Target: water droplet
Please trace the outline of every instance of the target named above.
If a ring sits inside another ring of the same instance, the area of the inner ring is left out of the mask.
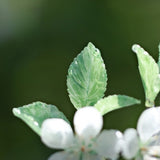
[[[138,49],[141,48],[139,45],[136,44],[132,46],[132,50],[135,52],[137,52]]]
[[[38,126],[39,125],[35,120],[34,125]]]
[[[148,55],[148,53],[146,51],[142,52],[146,55]]]
[[[116,135],[118,138],[122,138],[122,134],[119,130],[118,132],[117,130]]]

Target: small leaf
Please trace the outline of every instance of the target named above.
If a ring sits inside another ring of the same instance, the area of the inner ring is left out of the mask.
[[[87,47],[85,47],[83,51],[76,57],[70,66],[68,71],[67,82],[68,90],[70,99],[73,104],[77,109],[85,106],[93,106],[98,100],[104,96],[104,93],[106,89],[107,81],[107,76],[105,66],[99,50],[91,43],[89,43]]]
[[[60,118],[64,120],[69,123],[69,122],[63,113],[58,110],[56,106],[52,105],[50,105],[40,102],[37,102],[17,108],[13,108],[13,114],[24,121],[27,125],[31,127],[39,136],[40,134],[41,126],[44,120],[50,118]]]
[[[136,53],[138,60],[139,66],[139,70],[141,77],[145,93],[146,101],[145,105],[148,107],[150,107],[154,106],[154,101],[156,97],[160,90],[160,83],[159,68],[157,64],[153,58],[142,48],[138,45],[133,45],[132,50]]]
[[[101,112],[102,116],[103,115],[111,111],[124,107],[136,104],[140,104],[140,101],[134,98],[128,96],[122,95],[111,95],[109,96],[104,98],[100,100],[96,103],[94,107]]]

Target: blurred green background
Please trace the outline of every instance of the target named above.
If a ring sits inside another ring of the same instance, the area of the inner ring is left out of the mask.
[[[126,128],[135,127],[138,117],[144,108],[144,95],[142,86],[137,67],[137,62],[135,54],[131,50],[131,46],[135,43],[142,45],[157,61],[158,55],[158,46],[160,39],[160,0],[133,0],[135,1],[123,0],[119,1],[115,0],[83,0],[79,1],[71,0],[66,1],[64,0],[0,0],[0,71],[1,75],[0,82],[1,97],[0,104],[0,138],[0,160],[46,160],[49,155],[55,151],[48,148],[41,143],[40,138],[21,121],[12,115],[12,108],[21,106],[38,100],[55,105],[67,115],[71,122],[75,110],[70,102],[66,89],[66,77],[68,68],[74,57],[86,46],[89,41],[94,43],[101,51],[107,68],[109,80],[106,95],[117,93],[124,94],[138,98],[142,100],[142,104],[115,111],[110,113],[104,117],[105,128],[116,128],[122,131]],[[159,97],[156,103],[159,104]]]

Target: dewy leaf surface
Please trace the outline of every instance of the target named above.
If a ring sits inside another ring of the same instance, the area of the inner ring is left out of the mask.
[[[106,89],[107,81],[107,75],[104,63],[99,50],[91,43],[89,43],[87,47],[85,47],[83,51],[76,57],[70,66],[68,71],[67,82],[68,90],[70,99],[73,104],[77,109],[85,106],[92,106],[100,99],[104,96],[104,93]]]
[[[139,69],[145,93],[146,101],[145,105],[148,107],[154,106],[154,101],[156,97],[160,90],[160,83],[159,68],[157,64],[153,58],[142,48],[138,45],[133,45],[132,49],[136,54],[138,59]]]
[[[69,123],[69,122],[63,113],[58,110],[56,106],[52,105],[50,105],[40,102],[37,102],[17,108],[13,108],[13,111],[14,115],[21,119],[27,124],[39,135],[40,135],[41,126],[44,120],[50,118],[60,118],[64,120]]]
[[[100,100],[96,103],[94,107],[101,112],[102,116],[103,115],[107,113],[116,109],[117,109],[128,106],[136,104],[139,104],[140,102],[140,101],[134,98],[128,96],[122,95],[111,95],[109,96],[104,98]]]

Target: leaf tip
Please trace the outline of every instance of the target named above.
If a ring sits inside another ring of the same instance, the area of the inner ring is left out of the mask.
[[[15,116],[22,114],[21,113],[19,109],[17,108],[13,108],[12,111]]]
[[[136,53],[137,54],[139,54],[148,55],[148,51],[147,53],[140,45],[136,44],[135,43],[132,47],[132,51]]]
[[[97,48],[96,47],[92,42],[89,42],[87,46],[87,48],[94,49],[96,52],[100,50]],[[94,53],[94,52],[93,51],[93,53]]]
[[[134,51],[136,53],[139,48],[141,48],[140,45],[136,44],[135,43],[132,47],[132,51]]]
[[[87,46],[92,47],[94,46],[95,47],[93,43],[91,42],[89,42]]]
[[[141,104],[141,100],[136,99],[136,103],[139,104]]]

